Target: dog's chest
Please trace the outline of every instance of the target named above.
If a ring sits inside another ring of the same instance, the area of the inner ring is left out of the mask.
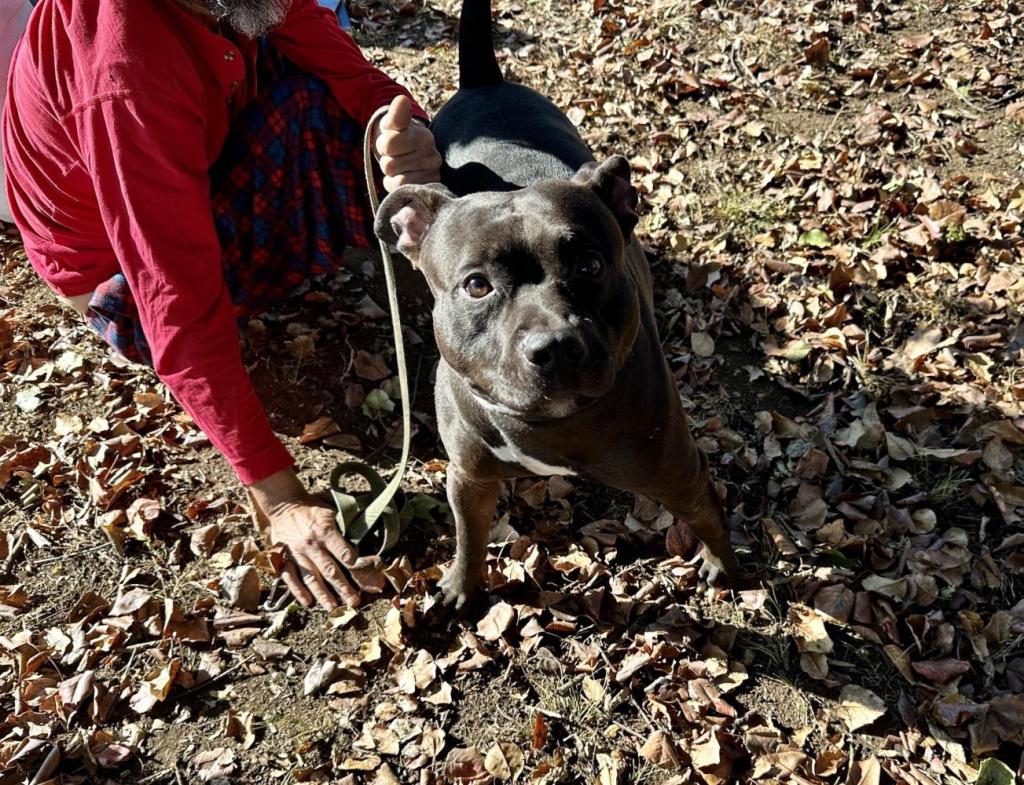
[[[569,467],[549,464],[529,454],[519,446],[513,438],[504,430],[495,425],[498,438],[502,443],[497,445],[488,443],[488,448],[495,458],[505,463],[518,466],[538,476],[548,476],[559,475],[566,476],[575,475],[576,471]]]

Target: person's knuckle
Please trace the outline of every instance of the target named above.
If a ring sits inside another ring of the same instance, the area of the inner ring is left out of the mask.
[[[321,567],[321,573],[323,577],[329,580],[334,580],[341,576],[338,569],[334,563],[325,560]]]

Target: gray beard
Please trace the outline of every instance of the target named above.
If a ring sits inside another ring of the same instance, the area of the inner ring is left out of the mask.
[[[261,38],[284,20],[291,6],[291,0],[199,0],[217,20],[226,23],[237,32],[251,39]]]

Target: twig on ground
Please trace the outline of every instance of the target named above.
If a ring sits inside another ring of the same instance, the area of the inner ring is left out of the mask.
[[[147,776],[137,781],[137,785],[150,785],[153,783],[170,778],[176,774],[176,770],[172,769],[166,769],[166,770]]]
[[[251,655],[244,658],[234,665],[205,681],[189,689],[184,691],[177,696],[175,700],[180,700],[207,689],[216,683],[222,681],[253,661],[255,657]]]
[[[7,558],[0,569],[0,573],[9,573],[12,565],[19,555],[25,544],[26,535],[23,530],[18,536],[13,545]]]
[[[41,566],[73,558],[98,551],[106,550],[107,546],[107,542],[97,545],[91,546],[72,553],[67,553],[57,556],[49,557],[33,561],[31,563],[33,567]]]
[[[740,49],[740,39],[738,38],[733,42],[730,52],[730,59],[733,64],[741,73],[753,86],[758,93],[774,108],[779,107],[774,98],[762,87],[751,70],[743,61]]]

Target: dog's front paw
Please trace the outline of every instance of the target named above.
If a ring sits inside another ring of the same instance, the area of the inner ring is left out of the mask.
[[[730,588],[734,585],[739,573],[739,566],[734,554],[730,552],[723,557],[719,557],[712,554],[705,548],[702,556],[703,562],[699,570],[699,576],[707,585],[722,588]]]
[[[451,620],[462,616],[476,592],[475,581],[468,580],[465,575],[454,569],[447,571],[437,584],[437,591],[432,597],[432,602],[427,615],[428,621]]]

